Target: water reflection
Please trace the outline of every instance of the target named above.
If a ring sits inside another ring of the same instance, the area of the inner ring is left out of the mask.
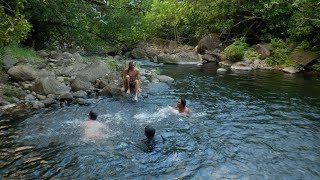
[[[166,86],[159,91],[151,89],[147,98],[138,103],[131,102],[125,99],[105,99],[88,106],[71,106],[53,110],[46,110],[20,120],[0,119],[0,176],[9,179],[21,178],[26,179],[123,179],[127,177],[131,179],[219,179],[223,178],[230,179],[318,179],[320,175],[320,130],[320,98],[320,82],[310,80],[306,81],[301,77],[266,71],[256,71],[244,73],[233,72],[229,71],[222,75],[217,75],[215,66],[208,65],[203,67],[185,66],[166,66],[162,73],[176,78],[176,83]],[[98,121],[106,125],[106,131],[101,142],[90,141],[85,138],[82,124],[87,120],[87,114],[91,109],[98,113]],[[166,138],[166,143],[158,149],[150,153],[145,153],[140,143],[144,136],[144,125],[152,125],[156,130],[156,134]],[[186,98],[188,107],[192,110],[191,116],[182,116],[174,110],[167,106],[175,104],[178,97]]]

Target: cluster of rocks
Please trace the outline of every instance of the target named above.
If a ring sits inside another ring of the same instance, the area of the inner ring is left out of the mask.
[[[221,65],[220,71],[226,71],[225,67],[231,68],[231,70],[237,70],[248,71],[256,69],[270,69],[281,70],[288,73],[298,73],[301,69],[291,66],[286,67],[284,66],[271,66],[268,64],[266,59],[272,55],[272,49],[270,44],[259,44],[252,46],[252,48],[258,56],[245,57],[245,58],[234,63],[223,60],[222,56],[223,50],[219,36],[216,34],[209,34],[199,41],[196,47],[184,45],[178,45],[175,41],[171,41],[160,39],[155,39],[151,41],[141,43],[134,49],[130,52],[131,57],[135,59],[149,59],[154,62],[172,64],[194,64],[201,65],[205,63],[212,62]],[[313,52],[308,52],[301,50],[294,50],[288,57],[302,67],[306,67],[320,56]]]
[[[95,59],[85,58],[77,52],[73,53],[68,52],[50,51],[41,50],[37,52],[41,58],[38,60],[23,58],[14,59],[9,56],[5,56],[2,62],[7,73],[0,74],[0,116],[1,114],[1,109],[4,110],[21,105],[30,105],[33,109],[37,109],[64,102],[83,104],[89,104],[88,97],[109,96],[121,96],[124,94],[120,91],[122,82],[120,70],[114,67],[115,62],[122,64],[125,62],[122,56],[117,55],[113,57]],[[223,60],[223,52],[218,34],[210,34],[200,40],[196,47],[185,45],[179,45],[177,42],[160,39],[156,39],[146,42],[142,42],[135,48],[131,51],[124,54],[124,57],[129,57],[135,59],[148,59],[159,64],[189,64],[202,65],[205,63],[211,62],[221,65],[217,72],[223,72],[227,71],[225,67],[235,70],[249,71],[255,69],[275,69],[290,73],[296,73],[301,71],[295,67],[289,67],[269,66],[266,59],[272,55],[272,50],[269,44],[257,44],[252,47],[259,56],[246,57],[240,61],[232,63]],[[148,71],[141,68],[141,83],[173,82],[175,80],[170,77],[155,74],[155,71]],[[299,50],[290,54],[290,58],[302,66],[306,66],[319,57],[316,53],[306,52]],[[10,85],[6,82],[13,82]],[[9,103],[8,97],[11,98]]]
[[[119,57],[115,57],[121,60],[117,60],[112,57],[107,57],[108,61],[103,58],[88,61],[88,58],[84,58],[78,53],[72,54],[68,52],[61,53],[54,51],[48,53],[43,50],[37,52],[41,58],[35,62],[31,60],[22,60],[16,59],[6,56],[3,62],[6,69],[7,74],[1,74],[0,81],[0,110],[5,111],[13,108],[26,107],[26,105],[33,109],[37,109],[54,105],[60,105],[63,103],[73,103],[84,105],[91,103],[88,98],[102,96],[121,96],[125,95],[121,91],[122,80],[120,67],[125,67],[125,60]],[[149,71],[145,69],[141,69],[141,79],[142,83],[155,82],[172,82],[173,78],[155,74],[156,70]],[[110,63],[110,61],[115,61],[120,65],[113,67],[114,63]],[[9,97],[11,102],[6,101]],[[2,97],[7,97],[6,99]]]

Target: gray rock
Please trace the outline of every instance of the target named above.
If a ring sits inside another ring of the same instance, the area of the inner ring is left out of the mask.
[[[9,80],[9,75],[7,74],[1,73],[0,76],[0,83],[3,83],[4,84],[8,82]]]
[[[36,97],[35,96],[31,94],[27,94],[25,98],[25,101],[28,102],[32,102],[36,100]]]
[[[73,100],[73,96],[72,93],[68,92],[64,93],[59,96],[60,101],[66,101],[64,100],[68,101],[72,101]]]
[[[46,98],[46,96],[38,94],[35,96],[40,100],[45,100]]]
[[[76,79],[72,81],[71,86],[72,90],[75,91],[85,90],[92,89],[93,87],[93,86],[90,81],[85,78],[87,77],[77,77]]]
[[[85,91],[81,90],[79,91],[78,91],[74,93],[73,92],[73,97],[76,98],[86,98],[87,97],[87,93]]]
[[[11,56],[6,55],[5,57],[4,55],[3,62],[5,69],[8,69],[12,67],[17,64],[17,60],[16,62],[15,60],[11,58]]]
[[[52,51],[51,50],[50,55],[52,59],[56,59],[60,58],[60,53],[56,51]]]
[[[294,67],[285,67],[283,70],[284,72],[292,74],[300,72],[298,71],[300,70]]]
[[[44,105],[47,107],[52,104],[56,103],[56,101],[52,98],[45,98],[47,99],[43,100]]]
[[[238,63],[234,63],[231,67],[232,70],[235,70],[248,71],[252,70],[252,67],[247,64],[248,63],[240,62],[236,62]]]
[[[70,91],[71,88],[60,82],[54,78],[52,77],[44,77],[46,78],[41,78],[37,79],[32,87],[32,90],[36,92],[38,94],[46,95],[51,94],[62,94]]]
[[[264,58],[265,60],[265,58],[270,56],[271,55],[270,46],[271,45],[265,44],[256,44],[258,45],[254,45],[253,47],[263,60]]]
[[[216,57],[214,57],[210,54],[204,54],[203,56],[202,54],[202,59],[207,61],[210,62],[216,62],[217,61]]]
[[[32,80],[36,79],[37,75],[37,73],[32,67],[25,65],[17,65],[19,66],[15,66],[11,67],[8,71],[8,74],[14,79],[18,81],[25,81]]]
[[[229,67],[233,66],[232,65],[232,63],[227,61],[222,61],[218,63],[220,64],[218,65]]]
[[[136,48],[132,50],[131,55],[134,59],[139,59],[143,58],[147,56],[146,52],[142,49],[140,48]]]
[[[39,50],[38,52],[37,50],[37,54],[41,57],[44,58],[49,56],[51,55],[44,50]]]
[[[202,62],[202,57],[199,55],[193,52],[178,52],[180,53],[172,54],[160,54],[157,59],[159,63],[176,64],[197,64]]]
[[[214,34],[210,34],[206,36],[202,39],[201,39],[196,47],[196,51],[200,54],[205,54],[203,53],[207,50],[213,50],[218,47],[219,47],[219,46],[221,42],[218,34],[212,33]]]
[[[62,58],[65,59],[69,59],[73,58],[73,55],[72,54],[68,52],[64,52],[63,54],[62,52]]]
[[[174,82],[174,79],[168,76],[164,75],[159,75],[155,77],[161,82],[170,82],[170,83]]]
[[[111,86],[105,86],[99,93],[100,96],[108,96],[106,97],[121,96],[122,94],[122,93],[119,87]]]
[[[46,107],[45,106],[45,104],[41,102],[37,101],[36,101],[32,103],[32,107],[35,109],[38,109]]]
[[[289,56],[289,58],[293,60],[299,64],[303,66],[306,66],[315,60],[319,58],[319,55],[315,52],[299,50],[295,50],[297,51],[293,51]]]
[[[217,71],[217,73],[225,73],[227,70],[223,68],[218,68]]]
[[[87,79],[88,80],[93,83],[95,80],[103,77],[107,74],[110,74],[111,72],[109,65],[104,61],[98,61],[91,64],[86,67],[80,72],[76,75],[82,77],[86,77]]]
[[[2,110],[6,110],[17,106],[16,104],[7,104],[9,105],[5,105],[1,107]]]
[[[83,60],[83,57],[77,52],[76,51],[73,55],[73,56],[77,62],[79,62]]]

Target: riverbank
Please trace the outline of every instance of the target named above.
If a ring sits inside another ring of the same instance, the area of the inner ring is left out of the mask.
[[[127,94],[121,92],[122,82],[122,72],[130,59],[124,57],[116,56],[99,57],[95,56],[85,57],[78,52],[72,53],[69,52],[49,51],[42,50],[37,52],[40,58],[35,62],[26,58],[20,58],[16,59],[6,56],[4,61],[7,73],[1,74],[0,93],[1,93],[0,106],[1,111],[0,114],[5,115],[9,115],[12,113],[24,112],[28,113],[41,108],[55,106],[63,106],[66,104],[88,105],[93,102],[89,99],[96,99],[99,97],[127,97]],[[173,82],[172,78],[160,75],[156,69],[152,70],[140,69],[141,81],[143,84],[159,82]]]
[[[126,95],[120,91],[122,84],[121,74],[127,62],[133,59],[137,60],[146,59],[154,63],[158,66],[165,64],[190,64],[201,66],[207,63],[212,63],[219,64],[220,68],[216,71],[221,74],[229,69],[236,71],[250,71],[258,69],[282,71],[288,73],[297,73],[302,70],[295,66],[279,65],[275,65],[271,66],[268,58],[272,57],[272,50],[271,46],[259,44],[253,46],[245,51],[242,58],[231,61],[230,55],[228,55],[228,47],[223,48],[218,35],[211,34],[200,40],[196,47],[185,45],[180,45],[175,42],[161,39],[156,39],[138,44],[134,49],[121,55],[110,56],[104,53],[105,57],[93,56],[85,56],[86,53],[80,50],[72,52],[58,50],[54,51],[49,51],[43,50],[37,51],[37,57],[12,57],[9,55],[5,55],[2,62],[4,70],[0,77],[0,104],[1,114],[9,114],[23,109],[31,109],[30,111],[52,106],[62,106],[66,103],[72,104],[87,105],[91,103],[87,98],[110,97],[122,97]],[[159,71],[155,69],[148,71],[141,68],[141,81],[144,83],[170,82],[174,81],[172,78],[159,75]],[[298,58],[297,62],[303,63],[305,66],[315,60],[318,56],[306,53],[300,54],[296,52],[294,56]],[[319,75],[318,73],[312,73],[313,77]]]

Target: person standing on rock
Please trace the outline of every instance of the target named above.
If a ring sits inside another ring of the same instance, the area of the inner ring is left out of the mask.
[[[138,99],[138,93],[140,90],[140,80],[139,82],[140,74],[139,69],[135,67],[135,63],[132,61],[129,62],[129,66],[128,68],[124,70],[123,75],[123,86],[121,89],[123,92],[126,91],[126,93],[130,94],[131,93],[131,89],[134,89],[135,95],[134,100],[137,101]]]

